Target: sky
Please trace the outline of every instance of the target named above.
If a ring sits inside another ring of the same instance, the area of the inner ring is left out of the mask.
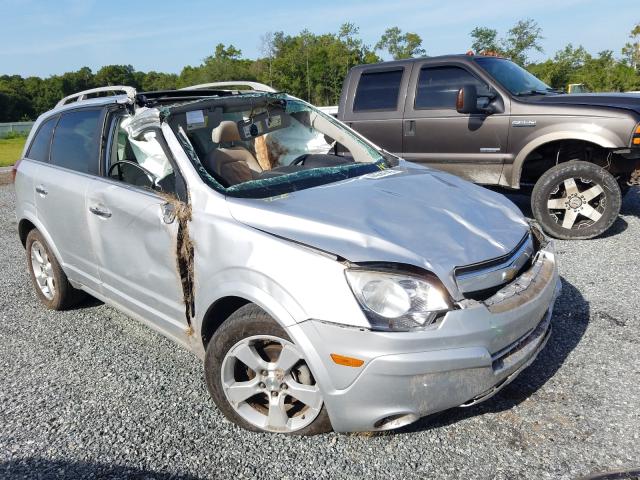
[[[544,53],[532,55],[532,59],[544,59],[570,43],[583,46],[593,54],[608,48],[618,55],[635,23],[640,22],[639,0],[537,0],[533,1],[503,0],[352,0],[323,0],[310,2],[302,0],[264,1],[148,0],[0,0],[0,74],[49,76],[89,66],[94,72],[106,64],[130,64],[142,71],[152,70],[177,73],[186,65],[199,65],[206,56],[211,55],[217,43],[232,44],[241,49],[244,57],[255,58],[260,55],[261,36],[266,32],[282,31],[295,35],[305,28],[316,33],[337,32],[340,25],[348,21],[356,24],[365,43],[373,46],[387,27],[394,26],[421,35],[428,56],[468,51],[471,43],[469,33],[476,25],[497,29],[501,37],[519,19],[532,18],[542,27]]]

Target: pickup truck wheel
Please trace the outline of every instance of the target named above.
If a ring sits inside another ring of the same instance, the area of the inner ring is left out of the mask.
[[[616,180],[608,171],[597,165],[582,161],[571,161],[554,166],[543,174],[535,185],[532,194],[531,203],[534,216],[547,234],[560,239],[590,239],[603,233],[614,223],[620,210],[622,196],[620,188]]]
[[[265,312],[254,304],[248,304],[235,311],[216,332],[207,347],[205,357],[205,375],[208,389],[218,407],[229,420],[248,430],[259,432],[271,432],[302,435],[311,435],[331,431],[331,425],[323,400],[322,393],[299,349],[291,340],[282,327]]]

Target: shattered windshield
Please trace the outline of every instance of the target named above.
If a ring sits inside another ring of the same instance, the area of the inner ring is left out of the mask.
[[[203,179],[215,189],[232,196],[263,198],[330,183],[388,168],[391,162],[377,149],[361,137],[347,129],[334,119],[302,101],[279,95],[249,95],[230,98],[204,100],[169,109],[169,123]]]

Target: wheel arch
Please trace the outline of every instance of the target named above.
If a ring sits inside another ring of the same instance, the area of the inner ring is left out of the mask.
[[[514,161],[511,170],[511,178],[507,179],[507,183],[514,188],[519,188],[523,177],[523,171],[526,172],[528,163],[535,155],[551,147],[559,147],[570,144],[575,145],[581,145],[607,151],[616,147],[615,143],[601,135],[596,135],[585,133],[554,132],[539,137],[531,141],[519,152]]]
[[[27,237],[30,231],[37,228],[29,219],[24,218],[19,221],[18,226],[18,232],[21,243],[26,249],[26,243]]]
[[[205,312],[200,323],[200,336],[205,350],[208,343],[217,330],[224,322],[231,315],[241,307],[250,303],[257,306],[266,312],[285,329],[296,323],[296,318],[300,319],[304,317],[304,312],[296,308],[297,304],[291,302],[291,298],[283,292],[268,292],[257,287],[253,284],[237,283],[226,284],[225,290],[218,292],[213,301],[207,301],[207,308],[200,310]],[[291,307],[296,311],[296,316],[290,312]],[[280,293],[280,295],[273,294]]]
[[[36,229],[42,235],[62,268],[64,269],[64,265],[58,249],[51,237],[40,221],[36,217],[29,215],[24,215],[18,222],[18,233],[23,246],[26,247],[26,240],[28,235],[31,230]]]
[[[216,300],[208,309],[204,315],[200,330],[200,334],[203,346],[205,350],[209,342],[219,327],[236,311],[243,306],[253,302],[245,298],[238,296],[229,295]]]

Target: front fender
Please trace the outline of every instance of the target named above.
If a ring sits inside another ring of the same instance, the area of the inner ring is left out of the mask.
[[[271,316],[284,328],[306,319],[305,311],[299,303],[281,286],[274,280],[259,272],[246,268],[237,267],[223,270],[205,281],[196,283],[196,328],[200,331],[204,317],[210,306],[220,299],[231,296],[243,298],[257,305],[264,310]]]
[[[619,147],[622,141],[615,133],[594,126],[598,131],[591,132],[568,130],[551,131],[542,135],[537,135],[528,142],[520,151],[515,158],[512,167],[511,179],[507,183],[512,186],[518,186],[520,182],[521,174],[524,163],[529,155],[538,148],[548,143],[565,140],[570,141],[584,141],[605,148],[610,149]]]

